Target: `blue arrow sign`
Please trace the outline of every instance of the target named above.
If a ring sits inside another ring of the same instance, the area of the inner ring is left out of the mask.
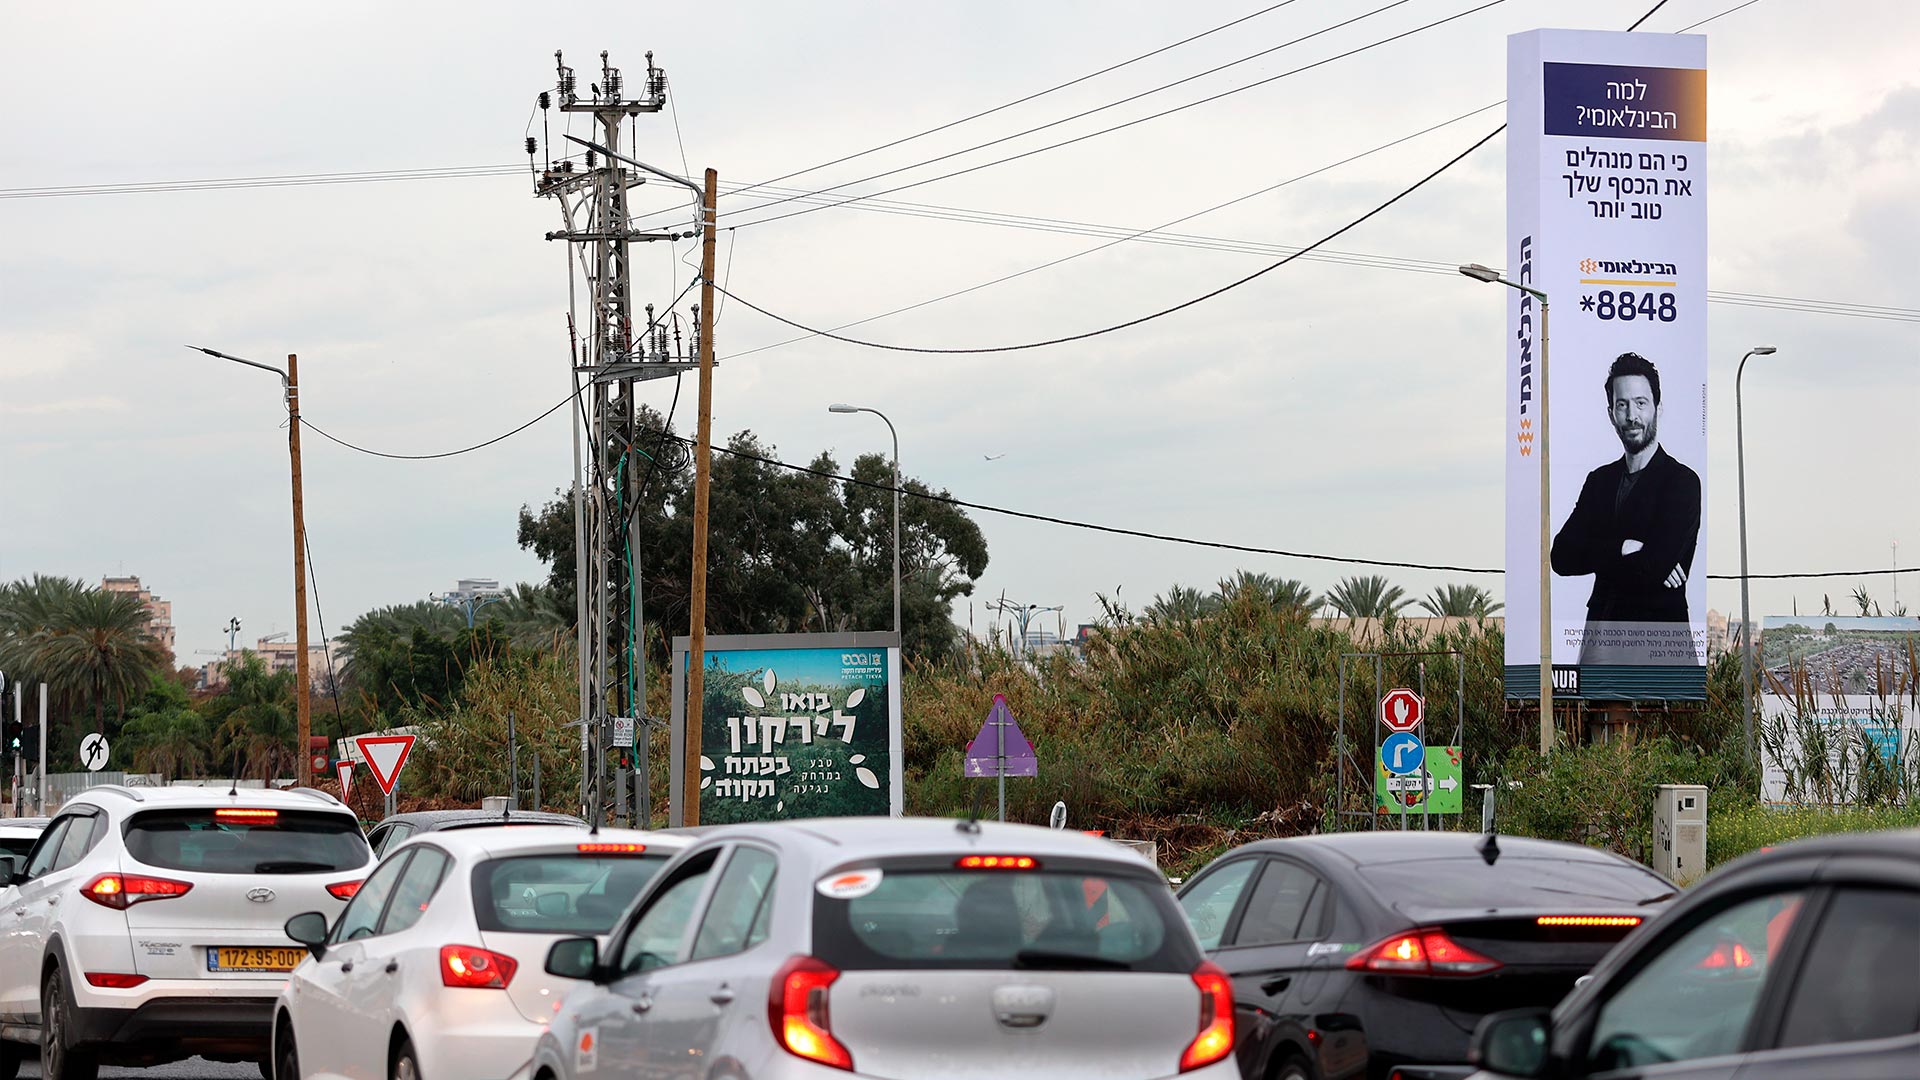
[[[1420,771],[1425,762],[1425,747],[1419,735],[1409,732],[1400,732],[1390,736],[1382,743],[1380,751],[1382,766],[1390,773],[1396,775],[1411,775]]]

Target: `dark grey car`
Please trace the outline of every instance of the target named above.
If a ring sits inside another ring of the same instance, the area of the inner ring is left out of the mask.
[[[544,825],[571,825],[586,829],[587,823],[576,816],[542,811],[515,811],[508,814],[477,809],[450,809],[396,814],[382,820],[368,832],[368,841],[377,856],[382,856],[406,839],[419,833],[458,829]]]

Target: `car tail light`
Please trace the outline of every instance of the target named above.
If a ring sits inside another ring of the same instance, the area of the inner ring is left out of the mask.
[[[1235,1033],[1232,989],[1230,980],[1223,970],[1211,962],[1203,962],[1191,975],[1200,992],[1199,1032],[1182,1054],[1179,1069],[1184,1072],[1205,1066],[1224,1058],[1232,1051]]]
[[[1629,928],[1638,926],[1644,920],[1640,916],[1613,916],[1564,915],[1560,916],[1538,916],[1535,924],[1544,927],[1612,927]]]
[[[1755,966],[1755,958],[1745,946],[1736,941],[1722,941],[1715,946],[1713,950],[1695,966],[1700,969],[1746,969]]]
[[[517,969],[518,962],[509,956],[474,946],[460,945],[446,945],[439,950],[442,984],[449,987],[507,989]]]
[[[216,819],[261,822],[277,821],[280,811],[273,809],[247,808],[221,808],[214,811]]]
[[[1345,966],[1351,970],[1396,974],[1435,975],[1477,975],[1496,970],[1503,966],[1500,962],[1460,945],[1439,929],[1419,929],[1394,935],[1354,955]]]
[[[123,910],[138,902],[175,898],[184,895],[194,887],[187,882],[144,875],[112,873],[104,873],[94,877],[82,887],[81,892],[87,899],[106,907]]]
[[[968,870],[1035,870],[1040,868],[1039,862],[1031,856],[1007,855],[970,855],[958,859],[955,864],[957,869]]]
[[[357,893],[363,882],[359,880],[333,883],[326,886],[327,891],[334,897],[343,901],[349,900]]]
[[[148,976],[128,973],[108,972],[87,972],[85,976],[91,986],[106,988],[129,988],[138,986],[148,981]]]
[[[577,851],[582,854],[605,855],[637,855],[647,851],[647,845],[640,843],[610,843],[583,843],[576,845]]]
[[[790,1053],[813,1062],[852,1071],[851,1055],[831,1033],[828,1006],[828,988],[839,976],[839,970],[812,956],[795,956],[779,969],[770,985],[768,1006],[770,1023],[776,1042]]]

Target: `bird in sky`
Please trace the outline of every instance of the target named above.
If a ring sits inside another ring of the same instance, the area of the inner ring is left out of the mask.
[[[983,458],[988,461],[995,461],[1006,456],[1005,451],[1000,454],[983,454]]]

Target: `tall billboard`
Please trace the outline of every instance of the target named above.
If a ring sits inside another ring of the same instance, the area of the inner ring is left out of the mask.
[[[1509,289],[1506,466],[1506,696],[1531,699],[1539,695],[1540,469],[1548,467],[1550,484],[1551,646],[1557,697],[1624,700],[1704,698],[1706,637],[1704,499],[1707,450],[1706,37],[1538,29],[1509,37],[1507,279],[1546,293],[1552,320],[1536,297]]]
[[[713,635],[706,639],[699,759],[700,823],[714,824],[829,816],[902,814],[904,795],[899,647],[896,634]],[[684,823],[682,792],[689,639],[680,636],[673,644],[670,825]]]

